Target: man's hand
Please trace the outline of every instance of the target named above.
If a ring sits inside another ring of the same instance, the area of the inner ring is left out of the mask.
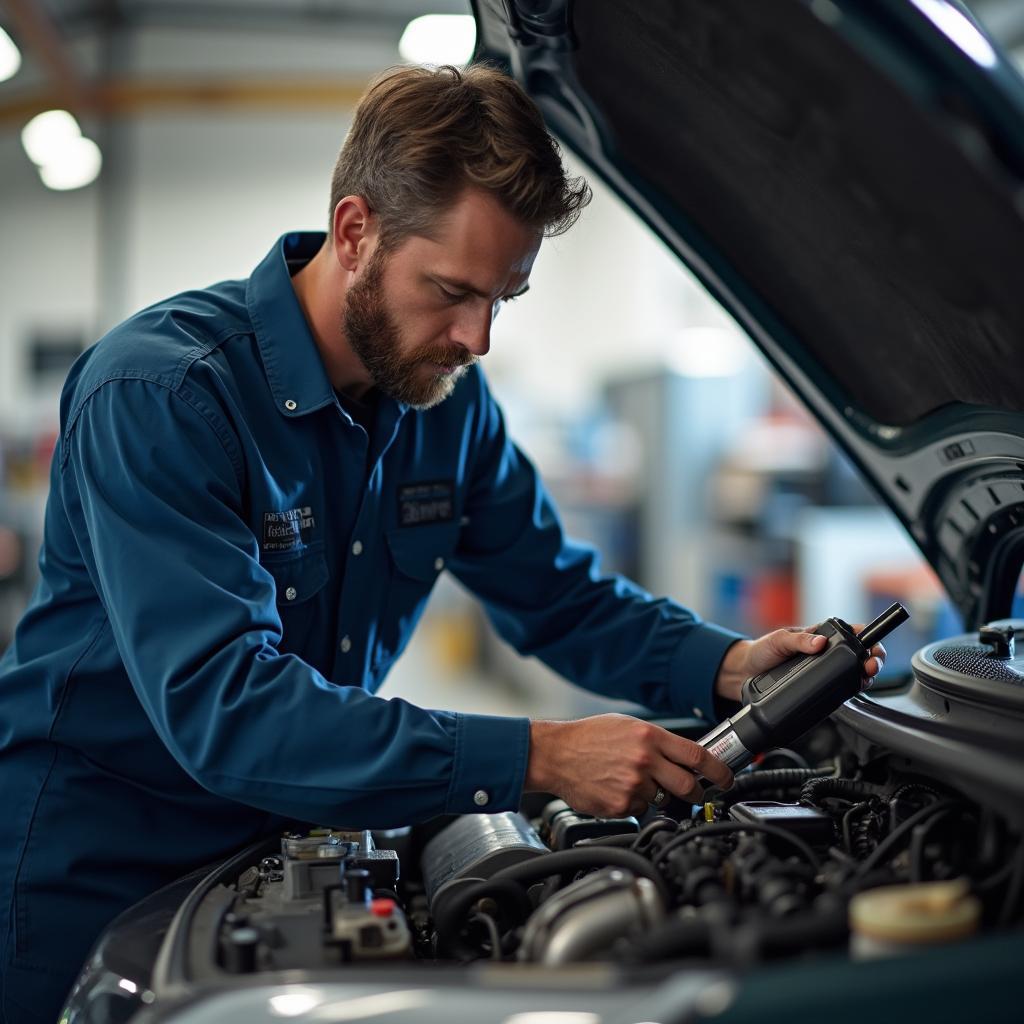
[[[757,640],[739,641],[730,647],[722,661],[715,684],[715,692],[729,700],[741,701],[741,686],[746,679],[772,669],[794,655],[818,653],[825,648],[826,638],[812,632],[812,628],[790,627],[769,633]],[[862,688],[867,688],[883,666],[886,653],[883,644],[876,644],[870,652],[870,657],[865,661]],[[862,623],[851,626],[856,634],[863,629]]]
[[[695,776],[699,775],[724,788],[732,784],[732,770],[695,742],[679,737],[651,723],[619,714],[605,714],[568,722],[532,721],[530,748],[525,790],[555,793],[576,810],[603,818],[642,813],[654,799],[658,789],[692,803],[702,800],[703,791]]]

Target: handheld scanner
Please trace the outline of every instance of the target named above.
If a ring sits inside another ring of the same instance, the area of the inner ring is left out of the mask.
[[[736,771],[748,765],[757,754],[789,743],[826,718],[848,699],[860,691],[864,662],[873,646],[910,617],[908,611],[897,601],[856,635],[844,620],[831,617],[813,631],[827,638],[827,644],[819,653],[796,655],[767,672],[747,679],[742,688],[743,709],[696,741]]]

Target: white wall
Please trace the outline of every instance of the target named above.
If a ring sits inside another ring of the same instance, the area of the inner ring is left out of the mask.
[[[45,189],[21,149],[16,130],[0,130],[0,432],[33,431],[56,416],[55,393],[29,394],[20,349],[32,328],[79,326],[90,339],[138,308],[181,289],[248,274],[280,232],[323,227],[330,170],[347,127],[350,111],[333,113],[230,112],[158,113],[116,121],[107,129],[86,123],[86,131],[104,142],[106,164],[101,181],[78,192],[59,194]],[[653,237],[603,189],[595,184],[595,201],[569,235],[545,242],[534,272],[530,295],[504,310],[496,325],[493,349],[485,364],[498,387],[531,395],[531,401],[569,413],[588,403],[607,374],[664,360],[668,336],[684,323],[715,323],[721,316]],[[147,31],[119,49],[121,62],[155,76],[213,67],[223,76],[329,73],[360,80],[397,61],[397,51],[365,39],[349,39],[341,52],[336,39],[315,43],[304,37],[244,39],[224,32],[201,36],[164,29]]]

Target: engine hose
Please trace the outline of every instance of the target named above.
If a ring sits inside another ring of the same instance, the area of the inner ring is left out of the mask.
[[[725,925],[696,918],[685,919],[675,918],[655,930],[633,938],[625,955],[630,962],[648,963],[691,955],[721,955],[734,960],[738,955],[749,957],[751,950],[761,956],[803,951],[809,948],[817,949],[834,948],[847,942],[849,931],[846,907],[823,912],[816,912],[778,920],[764,919],[754,922]]]
[[[675,849],[698,838],[743,832],[759,833],[781,840],[798,850],[817,872],[820,868],[820,860],[808,844],[794,834],[775,826],[734,821],[726,821],[707,824],[693,828],[679,836],[673,838],[660,848],[655,858],[656,862],[662,861]]]
[[[924,881],[924,871],[925,849],[929,834],[939,824],[955,812],[954,807],[947,810],[938,812],[932,816],[924,823],[914,828],[910,846],[910,882],[915,883]]]
[[[649,844],[653,836],[663,831],[678,831],[679,825],[677,820],[667,817],[658,817],[644,825],[634,839],[633,850],[644,850]]]
[[[605,846],[603,847],[577,848],[545,854],[500,870],[488,880],[479,882],[454,893],[435,919],[435,930],[443,937],[457,935],[469,910],[479,899],[493,894],[495,883],[502,886],[513,883],[523,888],[554,875],[564,875],[587,869],[611,866],[621,867],[643,877],[650,879],[667,905],[670,897],[669,889],[663,877],[647,859],[634,851]]]
[[[815,806],[820,800],[832,797],[837,797],[858,802],[866,800],[873,796],[882,796],[886,791],[884,786],[863,781],[834,777],[809,779],[803,786],[800,795],[800,803],[806,806]]]
[[[729,806],[746,798],[752,794],[763,790],[786,789],[824,777],[833,776],[834,768],[783,768],[748,772],[736,776],[733,786],[717,798],[724,806]]]
[[[913,829],[933,815],[954,807],[965,808],[963,801],[955,799],[944,799],[936,802],[920,810],[906,819],[878,845],[867,859],[861,863],[857,873],[858,877],[864,877],[888,855],[892,855],[906,837],[910,835]]]
[[[595,847],[605,847],[632,848],[637,838],[637,833],[631,832],[629,833],[620,833],[611,835],[590,837],[582,839],[573,844],[572,849],[591,849]]]
[[[771,760],[779,758],[788,760],[799,768],[810,770],[811,766],[803,756],[797,752],[789,748],[783,747],[778,747],[767,751],[763,756],[760,763],[763,764]]]

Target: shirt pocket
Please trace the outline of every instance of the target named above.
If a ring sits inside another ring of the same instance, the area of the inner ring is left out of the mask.
[[[297,554],[265,556],[264,567],[274,579],[276,591],[275,602],[283,627],[282,641],[278,646],[279,652],[301,654],[322,615],[323,600],[319,600],[329,578],[329,571],[323,548],[309,548]]]
[[[396,528],[387,532],[386,537],[390,563],[382,617],[379,621],[373,656],[373,668],[378,670],[389,666],[405,647],[421,615],[434,584],[446,566],[457,544],[460,527],[457,522],[434,525]]]

